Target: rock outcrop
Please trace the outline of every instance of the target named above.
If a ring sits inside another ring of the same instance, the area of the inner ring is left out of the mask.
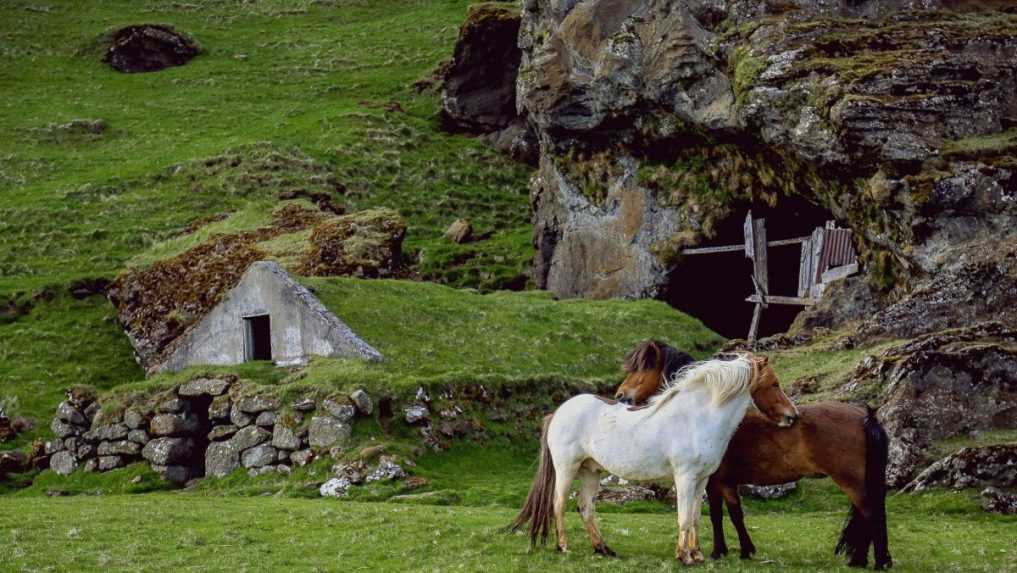
[[[517,41],[520,23],[518,10],[505,4],[483,3],[470,6],[466,20],[461,27],[452,59],[441,71],[441,117],[443,128],[453,132],[465,132],[481,135],[496,148],[519,160],[535,161],[537,149],[534,135],[524,117],[518,113],[516,99],[516,83],[521,54]]]
[[[139,25],[125,27],[115,32],[102,60],[118,71],[128,73],[150,72],[185,64],[199,53],[200,49],[196,42],[167,26],[159,25]]]
[[[923,471],[902,490],[908,492],[919,492],[938,487],[954,489],[996,487],[1017,487],[1017,444],[972,448],[964,448],[934,463]]]
[[[926,450],[935,442],[965,435],[972,431],[1017,427],[1017,332],[995,322],[924,336],[912,341],[886,349],[880,355],[868,358],[860,364],[849,385],[860,388],[870,385],[881,393],[884,403],[878,413],[890,439],[890,456],[887,474],[888,483],[895,487],[903,486],[927,463]]]
[[[563,296],[655,296],[671,272],[681,272],[680,249],[709,239],[752,206],[779,209],[787,197],[803,197],[854,230],[869,283],[881,291],[892,290],[866,332],[908,337],[989,317],[1000,304],[1008,310],[1000,318],[1012,324],[1017,285],[1011,263],[1017,225],[1017,131],[1017,14],[987,4],[982,10],[956,11],[941,1],[727,2],[642,0],[569,2],[526,0],[521,14],[518,98],[538,136],[541,150],[540,168],[532,186],[536,283]]]

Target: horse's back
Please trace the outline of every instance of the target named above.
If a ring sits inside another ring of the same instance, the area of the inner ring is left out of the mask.
[[[839,479],[854,479],[864,472],[865,444],[862,422],[866,412],[858,406],[837,402],[817,402],[799,406],[800,418],[791,428],[781,428],[756,411],[749,411],[734,436],[717,473],[717,479],[730,483],[780,484],[806,477],[830,476]]]

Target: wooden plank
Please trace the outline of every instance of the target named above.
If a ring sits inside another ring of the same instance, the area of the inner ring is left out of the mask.
[[[767,253],[768,249],[766,237],[767,234],[764,219],[755,219],[753,223],[754,253],[753,261],[754,267],[754,273],[757,283],[757,288],[764,297],[769,294],[768,275],[768,258]]]
[[[858,272],[858,263],[852,263],[842,266],[833,268],[826,271],[822,274],[822,283],[827,284],[837,280],[841,280]]]
[[[759,324],[761,316],[762,308],[762,304],[756,304],[754,307],[753,314],[748,335],[748,340],[750,343],[754,343],[757,337]]]
[[[816,300],[811,298],[782,296],[776,295],[770,295],[766,297],[767,304],[787,305],[810,306],[816,304]],[[762,302],[758,295],[751,295],[745,299],[747,302],[758,303]]]
[[[811,239],[810,235],[805,237],[799,237],[788,239],[770,241],[767,243],[769,247],[780,246],[794,245],[807,242]]]
[[[750,259],[754,258],[755,241],[753,237],[753,221],[751,211],[749,211],[743,224],[744,246],[745,257]]]
[[[682,250],[683,255],[714,254],[714,253],[735,252],[739,252],[744,251],[744,245],[732,245],[730,246],[702,247],[692,248]]]
[[[797,292],[799,297],[803,297],[808,296],[812,284],[811,277],[811,238],[801,244],[799,275],[798,290]]]

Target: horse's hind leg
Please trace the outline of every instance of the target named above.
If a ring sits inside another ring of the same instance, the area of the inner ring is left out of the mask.
[[[739,539],[740,551],[740,557],[743,559],[750,559],[752,555],[757,551],[750,537],[744,522],[744,515],[740,501],[740,496],[737,490],[737,486],[723,488],[722,494],[726,503],[730,519],[736,530]]]
[[[578,508],[593,547],[594,553],[612,557],[617,555],[604,542],[602,535],[596,522],[595,507],[595,497],[600,488],[599,476],[597,472],[586,467],[581,467],[578,474],[581,482],[578,500]]]
[[[721,492],[721,488],[715,480],[711,479],[708,484],[707,489],[707,493],[711,523],[713,532],[713,550],[711,554],[711,558],[718,559],[728,554],[728,548],[724,537],[723,524],[724,511],[723,506],[723,498]]]
[[[568,552],[566,535],[565,508],[567,504],[568,495],[580,465],[575,463],[569,464],[559,464],[555,463],[555,487],[553,505],[557,536],[558,550],[561,552]]]

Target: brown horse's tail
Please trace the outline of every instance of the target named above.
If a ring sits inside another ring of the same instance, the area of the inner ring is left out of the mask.
[[[852,504],[847,521],[836,547],[836,554],[844,553],[849,557],[851,564],[864,565],[867,559],[868,546],[871,542],[874,548],[876,569],[884,569],[892,566],[892,559],[888,550],[888,541],[885,502],[887,488],[885,478],[888,456],[889,440],[873,409],[868,408],[862,425],[865,441],[865,497],[869,512],[869,518],[865,519]]]
[[[553,414],[544,417],[540,441],[540,451],[537,471],[528,495],[521,511],[508,528],[513,532],[518,530],[528,523],[531,546],[536,545],[539,536],[541,544],[545,544],[551,530],[553,515],[553,502],[555,483],[555,471],[547,440],[547,433]]]

